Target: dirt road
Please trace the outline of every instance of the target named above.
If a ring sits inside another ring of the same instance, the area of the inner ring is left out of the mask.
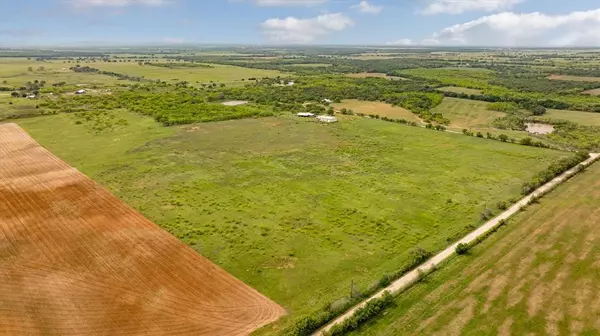
[[[498,216],[487,222],[477,229],[439,253],[426,262],[421,266],[398,279],[388,286],[361,303],[351,309],[336,319],[331,322],[314,334],[317,336],[321,335],[335,325],[342,322],[354,314],[356,310],[362,307],[370,300],[381,297],[386,290],[393,294],[404,290],[411,286],[419,277],[421,272],[427,273],[439,264],[455,254],[456,246],[461,243],[468,244],[474,241],[499,225],[502,220],[506,220],[515,214],[522,208],[527,206],[531,199],[546,192],[576,174],[577,170],[573,168],[559,176],[537,189],[532,193],[525,197]],[[588,159],[580,164],[587,166],[600,157],[600,153],[592,153]]]

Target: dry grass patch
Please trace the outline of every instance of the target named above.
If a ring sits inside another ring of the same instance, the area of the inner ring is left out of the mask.
[[[346,74],[347,77],[354,78],[383,78],[391,80],[411,80],[409,79],[404,77],[394,76],[388,76],[387,74],[383,73],[368,73],[364,72],[362,73],[358,73]]]
[[[482,92],[482,91],[477,89],[473,89],[461,87],[456,87],[451,86],[447,87],[443,87],[437,89],[440,91],[447,92],[461,93],[478,95],[483,93]]]
[[[593,89],[584,91],[583,94],[594,95],[600,95],[600,88],[596,89]]]
[[[560,75],[552,75],[548,77],[548,79],[553,80],[573,81],[592,82],[600,82],[600,77],[590,77],[580,76]]]

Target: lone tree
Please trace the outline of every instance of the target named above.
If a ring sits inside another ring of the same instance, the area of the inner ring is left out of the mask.
[[[504,134],[500,134],[498,137],[499,140],[503,142],[509,141],[508,140],[508,136]]]
[[[547,110],[546,109],[546,108],[540,105],[538,105],[531,109],[533,115],[538,116],[545,114]]]

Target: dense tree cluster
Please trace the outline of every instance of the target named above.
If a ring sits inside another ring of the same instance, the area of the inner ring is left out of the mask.
[[[121,80],[127,80],[139,82],[145,81],[150,82],[152,81],[141,77],[137,76],[132,76],[124,74],[114,72],[110,71],[104,71],[93,67],[76,65],[75,67],[72,67],[69,69],[75,72],[86,73],[95,73],[115,77]]]

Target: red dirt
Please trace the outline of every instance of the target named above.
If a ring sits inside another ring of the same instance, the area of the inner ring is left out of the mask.
[[[2,124],[0,128],[0,335],[7,335],[214,335],[245,335],[285,314],[282,308],[212,263],[125,204],[106,190],[41,147],[15,124]]]

